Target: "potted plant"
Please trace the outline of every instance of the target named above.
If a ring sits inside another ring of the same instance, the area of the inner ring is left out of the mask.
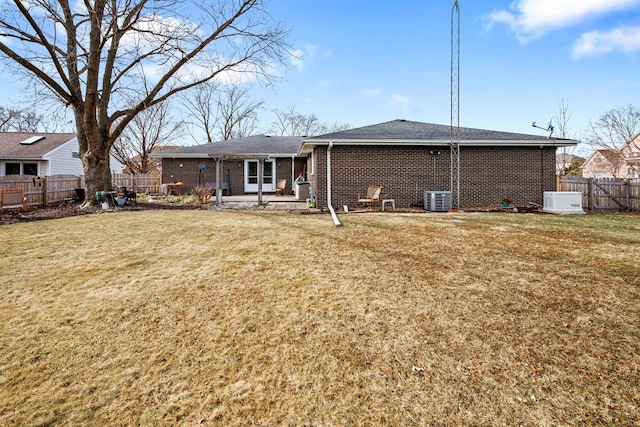
[[[508,207],[513,201],[513,200],[510,196],[506,195],[504,196],[503,196],[501,200],[504,207]]]

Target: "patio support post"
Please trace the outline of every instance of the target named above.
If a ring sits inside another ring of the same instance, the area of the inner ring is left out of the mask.
[[[264,170],[264,159],[260,157],[258,164],[258,205],[262,205],[262,185]]]
[[[214,160],[216,160],[216,187],[215,191],[216,197],[216,207],[221,207],[222,203],[221,184],[221,166],[222,158],[218,157]]]
[[[295,186],[294,182],[295,182],[296,177],[295,172],[295,155],[292,155],[291,158],[291,163],[292,161],[291,168],[291,189],[294,190]]]

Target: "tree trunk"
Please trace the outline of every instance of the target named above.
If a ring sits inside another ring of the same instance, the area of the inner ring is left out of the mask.
[[[82,207],[92,206],[96,204],[96,192],[103,191],[112,191],[111,173],[109,159],[110,146],[109,142],[100,137],[95,138],[97,141],[90,141],[85,138],[84,145],[81,141],[81,137],[78,136],[80,147],[81,156],[85,177],[85,200]],[[83,151],[83,145],[87,148]]]

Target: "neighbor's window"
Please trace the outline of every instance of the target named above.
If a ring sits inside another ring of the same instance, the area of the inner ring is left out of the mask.
[[[6,163],[5,166],[5,175],[19,175],[20,173],[20,163]]]
[[[32,175],[37,176],[38,174],[38,167],[37,163],[24,163],[23,166],[23,175]]]

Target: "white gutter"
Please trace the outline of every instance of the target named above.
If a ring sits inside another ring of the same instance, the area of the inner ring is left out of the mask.
[[[331,193],[331,150],[333,146],[333,142],[331,140],[328,145],[327,152],[327,205],[336,226],[337,227],[342,226],[342,225],[337,216],[332,206]]]

